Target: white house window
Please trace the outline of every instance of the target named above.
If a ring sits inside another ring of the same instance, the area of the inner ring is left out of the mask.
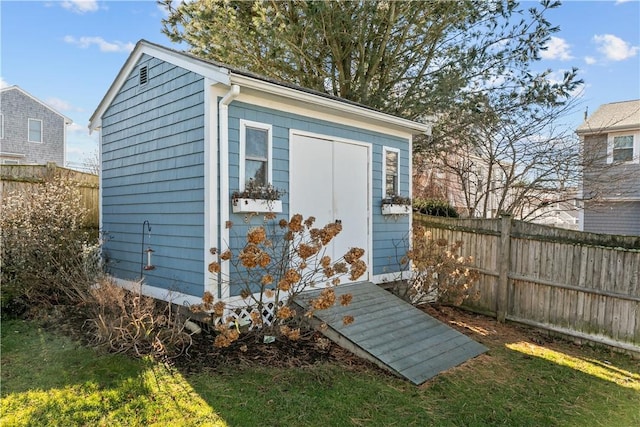
[[[399,154],[399,150],[392,148],[384,147],[383,152],[383,179],[384,186],[383,190],[384,192],[383,197],[385,197],[399,194]]]
[[[627,162],[638,163],[640,155],[640,133],[620,133],[618,134],[610,134],[608,138],[607,163]]]
[[[42,134],[43,136],[43,124],[42,120],[34,119],[29,118],[28,121],[28,141],[31,142],[42,143],[43,141]]]
[[[272,182],[272,125],[242,120],[240,122],[240,181],[242,189],[251,181],[260,186],[266,186]]]

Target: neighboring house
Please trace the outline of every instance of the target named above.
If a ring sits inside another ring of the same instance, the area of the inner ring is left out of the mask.
[[[576,132],[581,138],[585,160],[582,196],[584,201],[583,222],[583,230],[590,232],[626,235],[640,235],[640,100],[610,103],[602,105],[577,128]]]
[[[72,124],[71,120],[17,86],[11,86],[0,89],[0,163],[5,164],[40,164],[55,163],[61,167],[65,167],[66,139],[67,125]]]
[[[505,190],[507,179],[504,171],[510,169],[510,165],[504,163],[492,165],[480,156],[467,151],[449,151],[444,159],[436,160],[419,155],[414,156],[414,175],[413,179],[414,195],[445,200],[463,217],[488,218],[497,218],[501,211],[511,209],[513,218],[546,225],[569,229],[578,229],[577,193],[574,189],[556,190],[540,188],[514,186]]]
[[[263,216],[245,212],[233,213],[232,192],[243,189],[250,178],[262,185],[271,184],[285,191],[277,218],[288,218],[296,213],[315,216],[317,226],[341,220],[343,230],[330,249],[337,258],[351,247],[364,247],[368,273],[360,279],[378,282],[395,277],[400,268],[397,251],[407,240],[412,221],[409,214],[383,216],[380,204],[387,191],[410,196],[412,134],[430,133],[430,126],[399,118],[321,93],[270,80],[141,40],[136,46],[90,120],[90,130],[100,130],[101,184],[101,227],[108,237],[103,248],[111,273],[123,287],[144,277],[143,293],[180,303],[198,303],[205,290],[228,302],[240,301],[240,287],[224,280],[229,263],[223,263],[222,277],[208,271],[207,266],[215,259],[209,248],[225,249],[229,242],[238,249],[248,228],[263,223]],[[143,232],[146,245],[153,247],[153,270],[143,270]],[[229,220],[234,224],[232,231],[226,225]]]
[[[505,180],[504,173],[500,168],[494,167],[490,174],[488,162],[478,155],[462,150],[448,152],[444,159],[434,159],[421,155],[414,156],[414,175],[413,179],[414,191],[416,196],[446,200],[462,217],[491,218],[498,216],[499,198],[499,193],[504,187]]]

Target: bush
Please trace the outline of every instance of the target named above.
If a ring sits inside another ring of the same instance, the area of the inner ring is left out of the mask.
[[[81,206],[81,195],[77,184],[58,172],[51,172],[40,185],[32,185],[21,191],[15,191],[4,196],[0,226],[2,268],[0,273],[1,303],[3,314],[21,314],[28,310],[35,310],[57,304],[77,303],[86,299],[89,288],[100,274],[97,239],[81,226],[87,211]]]
[[[179,314],[170,303],[160,301],[142,294],[140,284],[131,291],[118,286],[105,278],[97,285],[91,288],[90,293],[92,300],[89,306],[89,318],[85,324],[91,344],[96,348],[115,353],[124,353],[140,357],[148,355],[158,358],[169,358],[177,356],[185,352],[192,343],[191,335],[184,330],[184,321],[180,321]]]
[[[450,205],[447,201],[438,199],[415,198],[413,201],[413,206],[414,210],[423,214],[435,216],[458,218],[459,216],[455,208]]]
[[[191,308],[197,312],[207,312],[217,334],[214,344],[218,347],[225,347],[237,340],[244,329],[259,331],[267,340],[282,336],[295,341],[300,337],[302,323],[313,315],[314,310],[326,309],[337,303],[348,305],[352,296],[348,294],[337,298],[333,288],[341,283],[341,276],[349,276],[350,280],[355,280],[366,272],[366,264],[360,259],[365,251],[360,248],[352,248],[338,259],[331,259],[326,253],[327,246],[342,229],[339,223],[330,223],[320,228],[313,227],[315,217],[304,218],[297,213],[289,221],[282,219],[276,223],[274,214],[267,214],[266,219],[273,222],[248,229],[244,246],[234,254],[229,248],[221,252],[212,248],[212,253],[218,256],[218,260],[209,265],[209,272],[220,273],[222,263],[229,263],[231,275],[221,279],[240,288],[244,304],[228,308],[223,301],[214,302],[213,294],[205,293],[202,304]],[[316,285],[326,286],[315,299],[309,301],[309,311],[302,314],[297,313],[292,303],[300,293]],[[347,324],[353,321],[352,316],[343,316],[343,322]]]
[[[424,227],[418,225],[413,228],[412,248],[400,259],[400,263],[404,270],[404,280],[397,280],[393,289],[394,293],[416,305],[435,302],[440,304],[460,306],[467,298],[477,299],[479,295],[473,286],[479,277],[479,273],[469,266],[473,263],[473,258],[460,256],[460,252],[463,245],[461,241],[450,243],[445,239],[434,239],[429,231],[426,231]]]

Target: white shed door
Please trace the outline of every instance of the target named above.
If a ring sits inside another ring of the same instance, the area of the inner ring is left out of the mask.
[[[290,215],[300,213],[305,219],[313,215],[316,219],[315,225],[321,227],[330,222],[341,221],[343,230],[334,240],[332,246],[328,248],[328,254],[334,259],[343,255],[352,247],[359,247],[365,249],[364,261],[369,253],[369,151],[367,146],[351,143],[298,135],[293,135],[291,143],[290,171]],[[357,280],[368,280],[368,272]],[[344,277],[343,282],[349,281]]]

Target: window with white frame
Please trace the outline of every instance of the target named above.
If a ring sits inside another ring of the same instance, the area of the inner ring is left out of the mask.
[[[383,185],[384,183],[383,192],[384,192],[383,197],[391,196],[399,194],[399,187],[400,153],[398,149],[388,147],[384,147],[383,152]]]
[[[28,141],[30,142],[43,143],[43,124],[42,120],[28,118]]]
[[[638,163],[640,156],[640,133],[618,133],[614,134],[609,134],[608,138],[607,161],[609,163]]]
[[[266,186],[272,182],[272,129],[271,125],[243,120],[240,120],[240,184],[243,190],[247,184],[251,182],[258,186]]]

